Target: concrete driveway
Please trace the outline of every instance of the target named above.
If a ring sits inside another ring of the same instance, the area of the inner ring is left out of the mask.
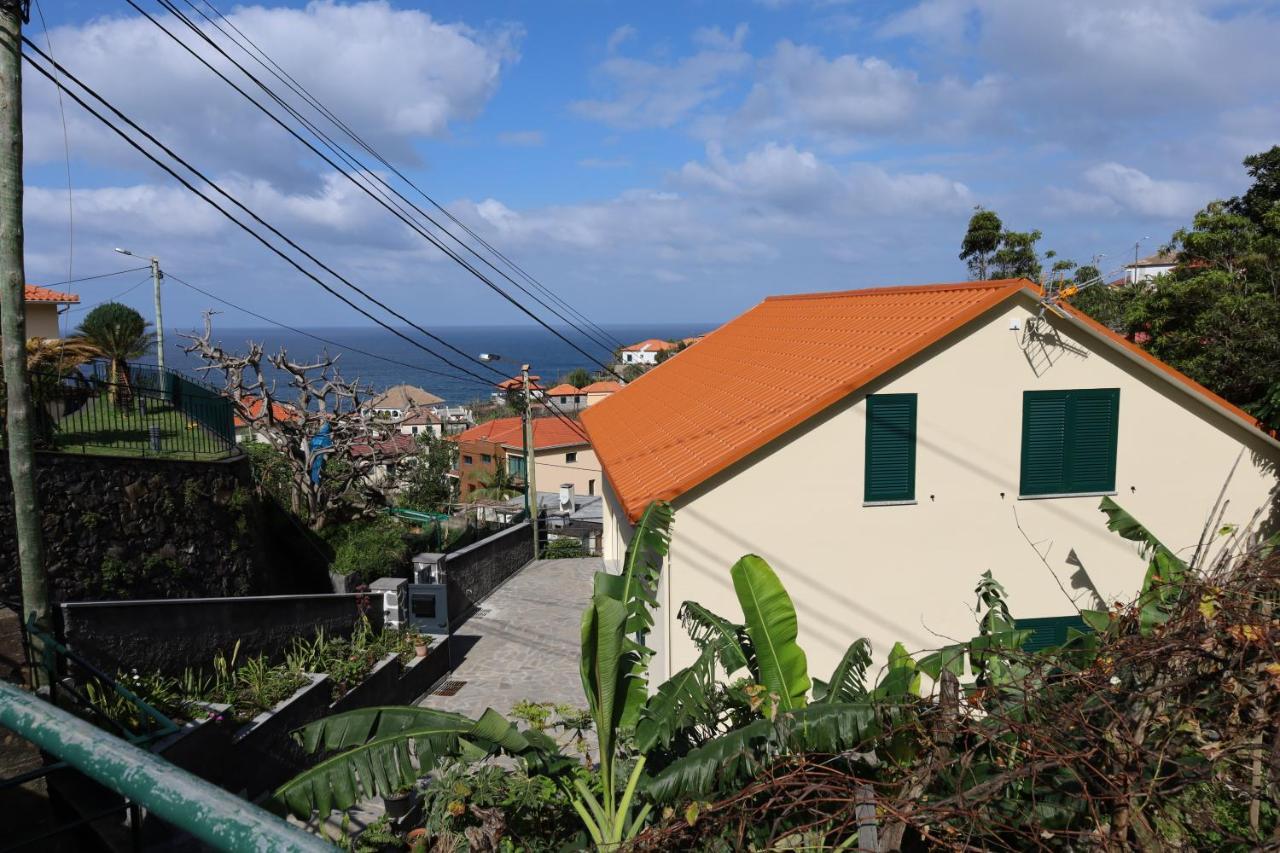
[[[454,673],[449,680],[466,682],[454,696],[429,695],[420,705],[461,713],[474,718],[490,707],[508,717],[512,706],[521,700],[562,703],[585,709],[579,669],[581,615],[590,599],[593,573],[603,568],[601,558],[538,560],[523,569],[482,602],[480,611],[455,628],[452,649]]]

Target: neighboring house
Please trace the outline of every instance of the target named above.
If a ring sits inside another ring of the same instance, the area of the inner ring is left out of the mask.
[[[55,339],[60,338],[59,317],[62,310],[61,306],[79,303],[81,298],[77,295],[55,291],[35,285],[27,284],[24,289],[24,300],[26,336]]]
[[[621,348],[620,352],[622,364],[656,365],[658,353],[667,350],[676,350],[679,345],[669,341],[658,339],[647,339],[647,340]]]
[[[417,453],[419,449],[415,437],[397,433],[382,439],[373,440],[365,444],[351,444],[349,451],[353,457],[364,457],[376,452],[379,458],[377,463],[366,477],[372,485],[377,485],[396,480],[399,463],[406,457]]]
[[[492,395],[494,399],[505,400],[508,393],[522,391],[524,387],[522,376],[516,376],[495,384],[497,389]],[[540,398],[543,394],[545,389],[539,384],[541,376],[529,375],[529,393],[531,398]]]
[[[233,409],[233,427],[237,443],[249,443],[265,441],[261,432],[253,430],[249,422],[243,419],[240,414]],[[272,402],[274,420],[281,421],[287,421],[295,419],[296,413],[292,407],[278,402]],[[264,402],[261,398],[247,397],[242,400],[242,404],[251,418],[256,419],[262,414]]]
[[[582,427],[557,417],[533,418],[536,472],[535,479],[538,484],[558,486],[563,483],[571,484],[577,493],[590,496],[600,493],[602,477],[599,463]],[[523,448],[522,421],[517,417],[498,419],[481,424],[453,437],[459,444],[458,477],[460,481],[460,495],[464,500],[479,487],[480,480],[500,464],[522,481],[527,471]]]
[[[602,535],[602,496],[581,496],[567,484],[556,491],[538,491],[538,502],[540,514],[548,541],[566,538],[578,539],[588,554],[598,554]],[[509,523],[524,512],[524,495],[506,500],[501,506],[487,506],[485,519]]]
[[[595,382],[581,389],[581,392],[585,399],[585,406],[589,407],[599,403],[623,388],[623,384],[612,380]]]
[[[567,383],[563,383],[548,390],[545,395],[545,401],[556,406],[563,411],[576,411],[586,406],[586,396],[583,391],[574,386]]]
[[[1100,495],[1113,498],[1179,554],[1195,546],[1220,491],[1229,504],[1215,524],[1248,525],[1258,509],[1275,520],[1280,444],[1244,412],[1068,306],[1043,310],[1038,287],[1023,279],[771,297],[727,324],[673,361],[583,414],[584,424],[605,471],[604,557],[616,568],[636,519],[655,498],[671,501],[676,512],[669,557],[658,592],[661,609],[651,638],[658,680],[692,661],[697,652],[676,618],[682,601],[694,600],[737,620],[729,568],[746,553],[768,559],[793,597],[811,674],[825,679],[852,639],[867,636],[878,668],[896,640],[913,650],[932,649],[975,634],[973,588],[986,569],[1005,587],[1014,618],[1051,617],[1058,626],[1075,619],[1076,607],[1104,609],[1137,594],[1146,565],[1133,544],[1106,530]]]
[[[439,405],[431,407],[431,412],[441,420],[443,433],[447,435],[455,435],[473,426],[475,422],[473,413],[468,406],[457,406]]]
[[[405,384],[392,387],[369,403],[368,408],[376,415],[392,420],[400,421],[410,410],[431,407],[443,403],[443,399],[423,389]]]
[[[398,430],[401,434],[414,436],[430,434],[438,439],[443,435],[443,424],[441,419],[434,411],[427,409],[414,409],[407,412],[398,424]]]
[[[1138,260],[1125,267],[1125,283],[1133,284],[1149,280],[1172,270],[1176,264],[1176,255],[1172,253],[1157,253]]]

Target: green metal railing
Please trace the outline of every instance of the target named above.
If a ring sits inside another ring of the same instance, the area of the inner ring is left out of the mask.
[[[97,782],[216,849],[226,851],[331,851],[335,848],[319,838],[222,789],[37,697],[15,686],[0,681],[0,724]]]

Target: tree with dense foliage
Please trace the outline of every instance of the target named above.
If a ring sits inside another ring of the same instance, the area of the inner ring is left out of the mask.
[[[504,500],[521,494],[523,490],[522,482],[511,473],[504,460],[499,459],[492,470],[481,474],[478,479],[479,488],[469,494],[468,498],[472,500]]]
[[[149,325],[135,309],[117,302],[106,302],[96,307],[86,315],[77,330],[76,335],[95,348],[99,356],[107,361],[110,382],[121,387],[122,393],[116,395],[116,403],[126,404],[130,383],[129,362],[137,360],[148,353],[155,344],[155,335],[149,331]]]
[[[969,270],[970,277],[975,280],[988,280],[989,267],[1000,244],[1004,225],[996,213],[978,206],[969,221],[968,227],[963,239],[959,258],[965,261]]]
[[[572,370],[561,379],[561,384],[568,384],[580,389],[592,383],[593,381],[591,374],[587,369],[580,367]]]
[[[455,499],[455,480],[448,475],[455,467],[457,446],[454,442],[426,433],[417,437],[418,452],[399,463],[399,469],[402,485],[396,499],[399,506],[430,512],[444,512]]]

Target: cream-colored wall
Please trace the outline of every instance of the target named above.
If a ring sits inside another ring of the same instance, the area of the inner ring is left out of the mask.
[[[536,451],[535,457],[536,470],[535,475],[536,483],[540,491],[555,491],[563,483],[573,483],[576,495],[589,495],[589,481],[594,481],[594,494],[601,495],[603,479],[600,463],[593,449],[588,446],[583,447]],[[575,463],[566,463],[565,458],[568,452],[576,452],[577,456]]]
[[[811,674],[825,679],[850,641],[864,635],[872,640],[877,667],[895,640],[916,651],[974,635],[974,585],[988,568],[1005,587],[1015,618],[1061,615],[1135,594],[1145,569],[1133,545],[1106,530],[1098,496],[1018,500],[1023,390],[1116,387],[1120,389],[1116,500],[1176,549],[1193,547],[1217,494],[1243,448],[1243,456],[1228,489],[1227,522],[1248,523],[1256,508],[1270,503],[1280,451],[1243,425],[1218,414],[1089,338],[1063,337],[1070,349],[1025,355],[1010,321],[1025,325],[1034,305],[1029,299],[1006,305],[952,336],[921,358],[808,422],[675,502],[676,516],[668,570],[659,598],[666,611],[657,621],[655,673],[658,679],[693,660],[694,648],[674,617],[681,601],[693,599],[734,620],[741,619],[728,569],[742,554],[759,553],[776,569],[797,604],[801,644],[809,655]],[[865,393],[918,393],[916,504],[863,507]],[[619,558],[630,530],[615,500],[605,501],[605,559]]]
[[[26,333],[28,337],[60,338],[58,307],[55,303],[46,303],[26,302],[25,309]]]

